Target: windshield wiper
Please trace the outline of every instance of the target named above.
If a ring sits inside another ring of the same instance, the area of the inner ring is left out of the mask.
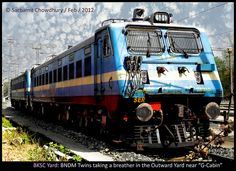
[[[182,48],[174,41],[172,37],[170,37],[171,39],[172,44],[174,49],[178,51],[176,52],[180,52],[181,53],[182,52],[185,58],[189,58],[187,57],[189,56],[186,51]],[[177,50],[176,47],[175,46],[177,46]]]
[[[150,57],[150,51],[151,43],[150,39],[151,39],[148,31],[148,35],[147,46],[147,52],[146,56],[149,57]]]

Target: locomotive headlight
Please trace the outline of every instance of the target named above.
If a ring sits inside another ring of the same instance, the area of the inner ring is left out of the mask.
[[[148,121],[152,118],[153,114],[153,110],[151,106],[152,105],[146,104],[148,103],[143,103],[139,105],[136,109],[136,115],[139,120],[144,122]]]
[[[156,13],[155,18],[156,21],[165,22],[169,19],[168,18],[166,15],[161,14],[157,14]]]
[[[169,14],[166,12],[156,12],[152,15],[154,15],[154,23],[170,23],[170,18],[172,15],[173,14]]]
[[[209,102],[211,103],[208,103],[205,109],[205,113],[206,113],[209,119],[216,119],[220,114],[220,108],[218,104],[214,102]]]
[[[149,83],[148,72],[147,70],[141,70],[141,79],[143,84],[148,84]]]

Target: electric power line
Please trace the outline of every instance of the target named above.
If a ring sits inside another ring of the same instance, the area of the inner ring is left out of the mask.
[[[208,36],[208,37],[212,37],[219,36],[220,35],[230,33],[235,31],[229,31],[227,32],[223,32],[215,34],[209,35]]]
[[[227,2],[219,5],[217,5],[215,6],[202,11],[200,11],[200,12],[190,16],[182,18],[182,19],[177,20],[177,22],[191,18],[203,13],[204,13],[210,10],[217,8],[221,6],[223,6],[229,2]]]

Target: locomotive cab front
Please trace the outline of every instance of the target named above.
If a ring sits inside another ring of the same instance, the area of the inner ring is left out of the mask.
[[[150,16],[144,18],[142,13],[145,10],[136,10],[134,16],[133,21],[127,21],[110,24],[110,34],[114,51],[115,64],[117,73],[119,92],[122,97],[119,108],[117,113],[118,117],[125,128],[121,134],[127,134],[123,141],[132,140],[134,146],[151,147],[175,147],[192,146],[199,137],[206,139],[209,135],[209,119],[219,115],[219,104],[222,97],[223,91],[212,51],[205,33],[195,28],[171,24],[171,14],[164,12],[157,12]]]

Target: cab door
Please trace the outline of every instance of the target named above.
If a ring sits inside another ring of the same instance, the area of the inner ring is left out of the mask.
[[[112,89],[111,86],[112,85],[108,83],[109,79],[113,79],[110,77],[109,76],[109,72],[113,70],[114,66],[114,61],[112,61],[112,51],[110,38],[109,34],[108,29],[105,29],[95,34],[95,74],[94,81],[95,85],[94,94],[95,96],[99,96],[104,95],[109,93],[108,90]]]

